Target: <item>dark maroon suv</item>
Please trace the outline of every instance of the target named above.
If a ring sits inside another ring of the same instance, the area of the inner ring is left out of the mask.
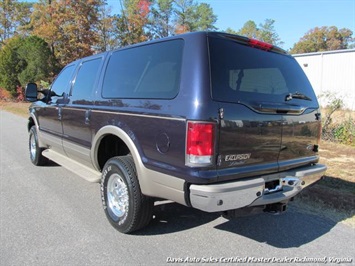
[[[297,62],[282,49],[253,39],[223,33],[199,32],[180,35],[131,46],[81,59],[67,65],[48,90],[38,89],[35,83],[28,84],[26,91],[27,100],[32,101],[28,125],[30,158],[35,165],[43,165],[49,159],[71,170],[89,181],[100,182],[103,206],[108,219],[115,228],[124,233],[135,231],[147,225],[151,219],[155,200],[165,199],[208,212],[220,212],[229,217],[255,210],[278,212],[285,211],[287,203],[304,188],[322,177],[326,169],[324,165],[318,164],[318,145],[321,129],[321,120],[318,102],[310,84]]]

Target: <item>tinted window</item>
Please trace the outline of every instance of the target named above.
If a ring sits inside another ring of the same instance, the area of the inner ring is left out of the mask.
[[[100,66],[102,59],[98,58],[96,59],[83,62],[81,66],[75,79],[75,82],[72,91],[72,95],[71,99],[78,100],[83,100],[83,99],[87,100],[91,99],[92,93],[94,89],[96,79],[97,79]]]
[[[55,80],[50,89],[58,95],[62,95],[65,91],[66,94],[69,90],[69,87],[71,79],[73,75],[74,69],[75,71],[75,66],[73,65],[69,65],[62,70]]]
[[[173,98],[177,95],[179,86],[182,56],[183,40],[175,40],[173,41],[164,42],[118,51],[113,53],[109,61],[105,74],[103,85],[102,96],[105,98],[153,98],[166,99]]]
[[[210,38],[210,54],[212,85],[212,95],[215,100],[229,102],[236,102],[240,101],[245,102],[257,101],[280,102],[285,102],[285,98],[288,93],[302,93],[311,98],[310,104],[317,104],[313,90],[308,80],[296,61],[290,56],[283,55],[272,52],[268,52],[255,48],[239,44],[229,40]],[[292,103],[300,100],[295,98]],[[304,100],[301,104],[307,104]]]

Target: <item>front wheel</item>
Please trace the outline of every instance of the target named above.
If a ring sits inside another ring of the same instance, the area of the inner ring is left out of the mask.
[[[29,145],[30,159],[33,164],[37,166],[39,166],[43,165],[47,163],[48,159],[42,155],[42,151],[45,149],[40,148],[38,142],[38,138],[37,131],[35,126],[32,126],[29,132]]]
[[[144,196],[141,192],[134,162],[132,156],[122,156],[120,157],[115,157],[108,160],[104,167],[102,172],[101,189],[103,207],[106,215],[110,223],[119,231],[123,233],[129,233],[141,229],[149,223],[152,217],[154,203],[151,197]]]

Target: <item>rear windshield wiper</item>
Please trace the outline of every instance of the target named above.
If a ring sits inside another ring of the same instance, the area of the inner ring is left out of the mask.
[[[285,100],[285,101],[289,101],[293,99],[300,99],[305,100],[312,101],[312,99],[305,95],[301,93],[297,92],[293,93],[290,93],[286,95]]]

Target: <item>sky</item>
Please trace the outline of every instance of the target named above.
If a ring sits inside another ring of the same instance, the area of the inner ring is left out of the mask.
[[[271,19],[275,20],[274,27],[280,38],[284,43],[281,47],[287,50],[293,47],[294,44],[312,28],[324,26],[336,26],[338,29],[343,28],[348,28],[354,33],[352,37],[355,37],[355,0],[196,0],[200,3],[206,3],[210,5],[215,15],[217,15],[217,21],[215,25],[221,31],[231,28],[236,31],[243,27],[244,23],[252,19],[257,25],[264,23],[266,19]],[[120,10],[119,0],[108,0],[108,5],[112,7],[113,11],[117,14]]]

